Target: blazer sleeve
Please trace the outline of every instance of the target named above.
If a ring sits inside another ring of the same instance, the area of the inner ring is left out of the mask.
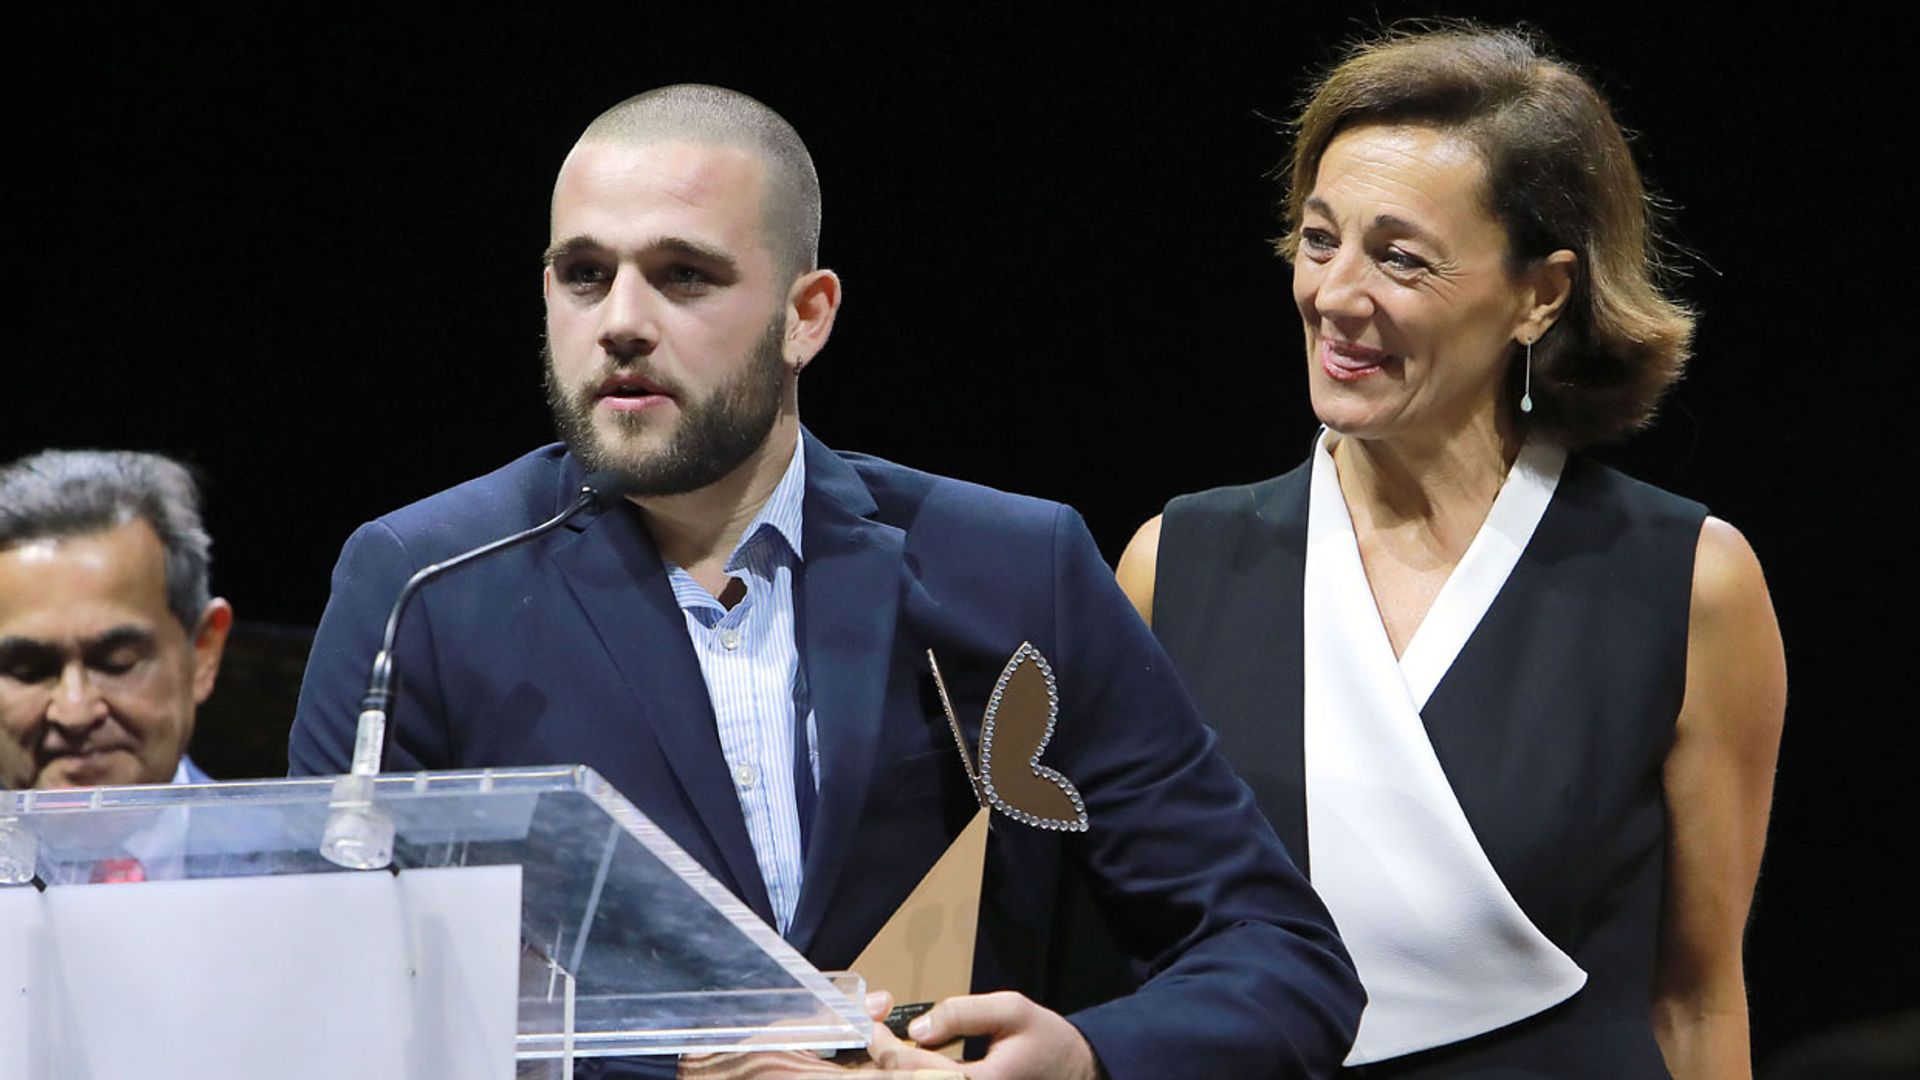
[[[381,521],[361,525],[347,542],[333,572],[330,597],[317,630],[303,679],[289,739],[290,775],[335,775],[350,768],[359,709],[392,603],[418,565],[397,533]],[[450,765],[444,746],[443,708],[432,651],[426,595],[415,595],[402,622],[395,655],[397,693],[389,709],[389,741],[384,770],[409,771]]]
[[[363,524],[347,541],[332,574],[330,597],[318,628],[303,681],[288,745],[291,775],[341,774],[350,767],[359,708],[391,606],[409,577],[430,559],[410,555],[402,537],[382,521]],[[385,771],[410,771],[454,765],[444,717],[448,714],[433,643],[430,589],[414,596],[400,625],[396,646],[396,693],[391,709]],[[677,1074],[676,1056],[627,1058],[594,1058],[581,1061],[573,1075],[579,1080],[669,1080]]]
[[[1062,506],[1055,526],[1055,664],[1059,679],[1062,748],[1058,764],[1077,782],[1087,805],[1090,830],[1071,842],[1108,924],[1148,978],[1135,993],[1071,1015],[1113,1080],[1178,1077],[1302,1077],[1330,1075],[1341,1066],[1357,1027],[1365,996],[1328,913],[1222,756],[1163,652],[1119,588],[1077,513]]]

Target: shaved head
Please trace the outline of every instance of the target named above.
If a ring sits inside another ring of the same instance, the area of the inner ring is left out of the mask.
[[[578,143],[605,142],[636,144],[676,141],[725,146],[748,150],[761,161],[765,170],[762,221],[765,242],[784,278],[789,281],[817,267],[821,211],[820,185],[811,157],[795,129],[773,110],[743,93],[704,84],[681,84],[650,90],[619,103],[597,117],[582,134]]]

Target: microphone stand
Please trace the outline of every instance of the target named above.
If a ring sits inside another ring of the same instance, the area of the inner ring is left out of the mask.
[[[421,586],[442,574],[503,549],[540,537],[601,500],[624,494],[629,486],[619,476],[603,470],[587,476],[574,503],[543,523],[415,571],[400,591],[386,622],[382,644],[373,661],[368,688],[361,704],[350,771],[335,780],[330,799],[330,809],[320,851],[331,863],[350,869],[379,869],[391,866],[395,829],[391,816],[373,801],[375,779],[383,763],[394,674],[393,654],[399,621],[406,604]]]

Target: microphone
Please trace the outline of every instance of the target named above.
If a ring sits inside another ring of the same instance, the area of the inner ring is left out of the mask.
[[[394,831],[390,817],[372,804],[373,782],[383,763],[394,674],[393,651],[400,619],[410,598],[425,584],[447,572],[501,550],[543,536],[588,508],[608,504],[632,492],[637,486],[630,477],[605,468],[587,475],[574,502],[545,522],[421,568],[411,576],[399,592],[386,622],[382,643],[372,663],[368,687],[361,704],[350,771],[336,780],[330,804],[332,809],[323,836],[321,852],[331,863],[353,869],[377,869],[390,865]]]

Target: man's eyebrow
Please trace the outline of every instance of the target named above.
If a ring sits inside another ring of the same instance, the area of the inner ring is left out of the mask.
[[[688,239],[670,236],[654,240],[645,245],[648,250],[695,259],[725,273],[738,273],[738,261],[725,251]],[[543,265],[551,267],[556,260],[581,253],[605,253],[611,249],[591,236],[579,235],[551,243],[542,255]]]
[[[149,646],[158,640],[151,630],[145,627],[128,625],[111,628],[83,643],[83,653],[90,655],[108,651],[127,646]]]
[[[679,237],[664,237],[650,246],[658,250],[691,258],[707,263],[715,269],[729,273],[737,272],[737,262],[733,256],[721,250]]]
[[[56,648],[48,643],[37,639],[18,636],[0,637],[0,657],[14,657],[25,656],[29,657],[59,652]]]
[[[542,265],[550,267],[559,258],[583,252],[597,252],[606,250],[604,246],[590,236],[579,235],[556,241],[546,248],[542,256]]]
[[[112,628],[80,643],[80,653],[83,658],[90,658],[125,647],[151,649],[158,639],[150,628],[136,625],[125,625]],[[0,638],[0,658],[9,661],[57,659],[68,655],[65,647],[60,643],[34,638],[15,635]]]

